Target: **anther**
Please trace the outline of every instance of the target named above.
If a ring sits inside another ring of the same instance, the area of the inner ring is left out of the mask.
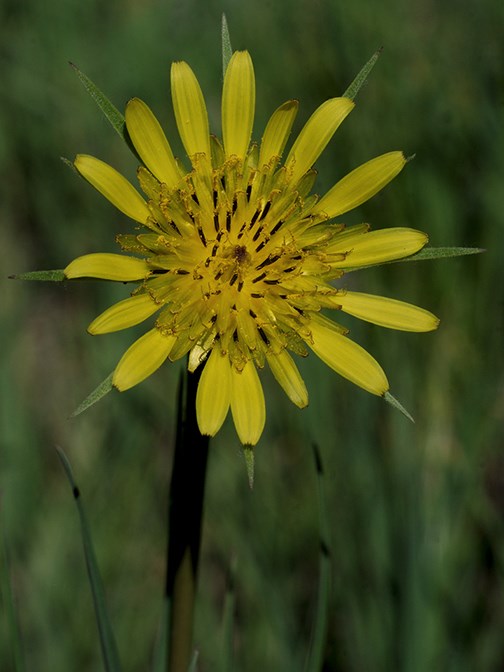
[[[254,243],[257,240],[263,230],[263,225],[259,226],[252,239]]]
[[[268,213],[271,207],[271,201],[268,201],[260,216],[260,220],[264,219]]]
[[[283,220],[280,220],[272,229],[270,233],[270,235],[273,235],[280,229],[284,222]]]
[[[258,332],[261,338],[265,344],[269,346],[270,344],[269,340],[265,333],[261,327],[257,327]]]
[[[256,267],[256,270],[259,270],[266,266],[271,264],[278,260],[280,257],[280,255],[276,254],[275,255],[271,255],[266,258],[263,262]]]
[[[266,277],[266,273],[263,272],[263,273],[258,276],[252,280],[252,283],[256,283],[260,281],[261,280]]]
[[[197,228],[199,236],[204,246],[206,247],[207,243],[205,236],[201,227],[202,226],[198,226]]]

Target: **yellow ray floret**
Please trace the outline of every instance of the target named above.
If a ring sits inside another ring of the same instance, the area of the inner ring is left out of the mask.
[[[321,360],[338,373],[360,387],[373,394],[381,396],[390,388],[386,376],[378,362],[363,348],[342,334],[329,321],[316,318],[310,325],[312,340],[309,344],[312,349]]]
[[[266,413],[263,389],[255,365],[249,361],[244,367],[242,371],[238,371],[234,368],[231,369],[231,408],[234,424],[241,443],[245,445],[255,445],[258,441],[264,428]]]
[[[198,153],[205,153],[208,157],[211,154],[208,117],[205,102],[198,82],[191,68],[184,62],[172,63],[171,74],[171,85],[172,97],[176,121],[180,136],[189,158]]]
[[[379,296],[356,292],[343,292],[334,297],[335,304],[339,304],[343,311],[364,320],[385,327],[400,330],[415,332],[427,332],[436,329],[439,324],[439,319],[429,311],[405,302]]]
[[[313,212],[323,212],[330,218],[338,216],[355,208],[368,200],[377,193],[400,173],[406,162],[403,152],[390,152],[369,161],[354,170],[336,184],[315,206]]]
[[[272,158],[276,157],[280,158],[286,144],[299,107],[298,101],[292,100],[283,104],[274,112],[267,125],[262,139],[258,163],[259,167],[269,163]]]
[[[116,207],[129,217],[141,223],[145,223],[150,213],[144,200],[132,185],[119,173],[109,165],[91,156],[81,154],[76,157],[74,164],[79,173]]]
[[[356,105],[350,99],[342,97],[328,100],[315,111],[307,122],[294,143],[286,159],[286,165],[292,172],[291,178],[293,182],[297,182],[314,164],[322,153],[330,140],[341,123]]]
[[[142,322],[159,310],[160,306],[154,302],[153,298],[148,294],[141,294],[126,299],[115,304],[106,310],[96,318],[93,321],[88,327],[88,332],[94,335],[109,333],[128,328]]]
[[[334,243],[327,247],[327,252],[333,255],[344,254],[344,259],[336,259],[330,263],[332,267],[345,269],[361,267],[378,264],[403,258],[411,255],[423,248],[428,241],[427,235],[417,230],[406,228],[392,228],[375,231],[371,231],[364,234],[358,233],[354,236],[343,237],[341,241],[336,237]]]
[[[205,365],[198,385],[196,401],[196,409],[198,425],[202,434],[213,436],[218,432],[226,417],[230,406],[231,388],[231,368],[228,355],[223,354],[219,348],[214,348],[211,353]]]
[[[126,282],[138,280],[145,278],[150,272],[147,262],[145,260],[112,253],[91,253],[93,254],[84,255],[73,260],[64,270],[65,275],[68,279],[81,278],[92,278]]]
[[[227,157],[234,156],[241,158],[246,156],[251,136],[255,110],[255,79],[252,61],[247,51],[234,53],[229,63],[225,74],[222,101],[222,129],[225,153]]]
[[[170,188],[174,188],[180,183],[181,175],[170,146],[158,121],[148,106],[138,98],[133,98],[127,103],[125,117],[127,129],[135,148],[146,166],[160,182],[164,183]]]
[[[267,358],[268,364],[274,376],[292,402],[301,409],[308,405],[308,393],[304,382],[295,363],[292,358],[285,349],[278,353],[267,353]]]
[[[165,335],[155,327],[149,331],[140,338],[124,353],[113,374],[113,385],[120,391],[125,391],[141,382],[157,370],[167,358],[176,339],[173,335]]]

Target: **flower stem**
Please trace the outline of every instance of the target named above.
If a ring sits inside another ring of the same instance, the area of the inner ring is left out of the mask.
[[[166,590],[170,611],[168,622],[168,640],[169,644],[167,666],[168,672],[188,672],[192,655],[192,643],[194,611],[201,532],[205,479],[208,453],[209,437],[201,436],[196,420],[195,401],[200,372],[186,374],[179,387],[177,432],[169,502],[169,529]]]

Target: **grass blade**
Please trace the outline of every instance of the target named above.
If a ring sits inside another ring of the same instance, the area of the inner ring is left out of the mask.
[[[317,474],[317,492],[320,540],[319,565],[319,578],[316,615],[311,638],[310,648],[304,672],[321,672],[327,635],[329,603],[331,587],[331,562],[329,540],[329,518],[327,508],[327,501],[325,496],[323,467],[318,446],[314,444],[313,448]]]
[[[196,672],[198,659],[199,655],[199,651],[195,650],[192,657],[190,665],[188,669],[188,672]]]
[[[100,639],[104,665],[107,672],[120,672],[121,669],[114,634],[108,616],[105,598],[105,594],[94,551],[92,543],[90,530],[82,503],[79,490],[75,482],[69,461],[63,451],[57,447],[57,451],[71,486],[78,511],[80,522],[82,540],[87,570],[92,592],[96,618]]]
[[[166,672],[168,656],[168,626],[171,606],[170,601],[166,595],[163,601],[159,635],[156,645],[154,656],[153,672]]]
[[[233,558],[229,570],[226,589],[223,614],[223,627],[222,658],[220,668],[220,672],[231,672],[233,665],[233,648],[234,626],[235,604],[236,600],[235,595],[236,558]]]
[[[12,587],[11,578],[9,568],[9,562],[7,542],[5,535],[5,531],[3,529],[1,542],[2,544],[0,563],[0,592],[5,609],[9,639],[11,646],[11,655],[14,672],[25,672],[25,668],[24,659],[22,651],[21,636]]]

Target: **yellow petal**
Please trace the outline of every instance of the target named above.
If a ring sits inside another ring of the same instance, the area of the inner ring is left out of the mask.
[[[313,213],[323,212],[331,218],[352,210],[371,198],[390,182],[402,169],[407,162],[402,152],[394,151],[377,157],[356,168],[336,184],[314,207]]]
[[[167,358],[176,339],[173,335],[163,335],[158,329],[154,328],[135,341],[124,354],[116,367],[113,376],[113,385],[120,391],[124,391],[141,382],[157,370]]]
[[[171,74],[171,87],[173,104],[178,130],[189,158],[198,153],[204,153],[210,158],[211,154],[208,117],[204,98],[198,82],[193,72],[187,63],[183,62],[172,63]]]
[[[336,372],[367,391],[382,396],[389,388],[386,376],[378,362],[363,348],[339,332],[335,325],[333,329],[329,320],[314,318],[310,325],[313,341],[307,343],[321,360]]]
[[[270,368],[274,376],[292,402],[301,409],[308,405],[308,395],[305,384],[294,361],[286,350],[282,350],[279,354],[271,354],[267,353],[267,360]]]
[[[231,370],[231,409],[236,430],[242,445],[254,445],[258,442],[264,427],[266,414],[263,390],[255,365],[249,361],[245,366],[242,372],[238,372],[233,366]]]
[[[82,176],[115,206],[130,218],[141,223],[145,222],[150,214],[145,201],[131,184],[116,170],[102,161],[91,156],[79,154],[75,159],[74,166]]]
[[[158,121],[148,106],[141,99],[133,98],[127,103],[125,115],[127,130],[137,151],[145,165],[160,182],[164,183],[170,188],[174,188],[179,184],[181,177],[180,172],[167,139]]]
[[[331,262],[331,268],[354,268],[382,263],[403,258],[411,255],[423,248],[428,241],[428,236],[423,232],[408,228],[395,227],[366,233],[359,233],[354,236],[345,237],[340,243],[335,236],[335,242],[331,244],[327,251],[332,254],[347,253],[346,259]]]
[[[143,294],[131,297],[115,304],[99,315],[88,327],[88,332],[94,335],[114,332],[120,330],[125,329],[140,323],[152,315],[160,309],[160,305],[155,303],[150,294]]]
[[[274,112],[267,125],[262,140],[258,162],[259,168],[268,163],[272,158],[281,156],[289,135],[298,110],[298,101],[294,100],[290,100],[283,104]]]
[[[214,436],[221,427],[227,415],[230,403],[231,385],[231,369],[228,354],[223,355],[218,347],[214,347],[203,370],[198,386],[196,400],[196,411],[198,425],[201,433],[205,435]]]
[[[72,261],[64,270],[65,276],[69,279],[86,277],[93,278],[127,282],[142,279],[149,275],[150,270],[145,260],[112,253],[95,253],[81,256]]]
[[[285,163],[292,172],[292,181],[296,182],[312,167],[323,151],[341,123],[354,107],[354,103],[350,99],[342,97],[331,99],[325,102],[314,112],[301,131],[290,151]]]
[[[439,319],[429,311],[408,303],[384,297],[355,292],[348,292],[334,297],[334,302],[340,305],[342,310],[354,316],[381,326],[399,330],[418,332],[426,332],[436,329],[439,324]]]
[[[234,53],[230,61],[225,75],[222,100],[222,129],[225,153],[227,157],[234,155],[244,159],[247,152],[251,136],[254,118],[255,104],[255,81],[252,61],[248,52],[244,51]]]

